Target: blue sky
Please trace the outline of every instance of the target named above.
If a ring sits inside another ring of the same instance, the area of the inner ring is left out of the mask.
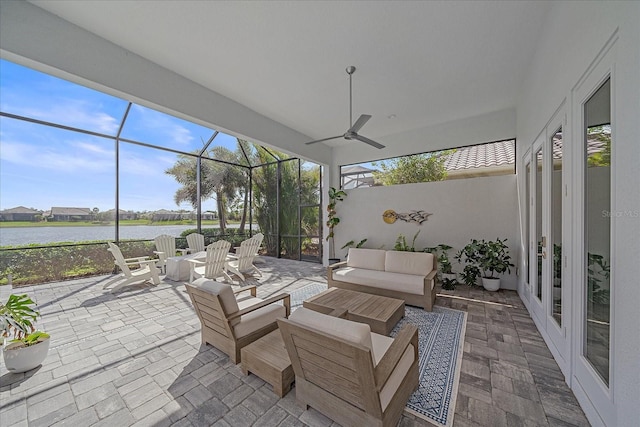
[[[54,206],[98,208],[103,211],[115,208],[115,146],[113,140],[2,117],[0,121],[0,210],[21,206],[47,210]],[[0,59],[0,111],[110,135],[116,135],[128,103],[124,100]],[[189,204],[175,205],[174,194],[180,185],[164,171],[175,163],[177,154],[124,143],[120,147],[120,209],[148,212],[160,209],[191,209]],[[121,137],[187,152],[200,148],[211,137],[213,130],[134,104],[127,118]],[[213,143],[235,150],[236,138],[220,133]],[[203,210],[215,210],[215,201],[209,200],[203,204]]]

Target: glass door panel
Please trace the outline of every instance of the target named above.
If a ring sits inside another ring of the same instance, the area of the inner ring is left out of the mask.
[[[563,137],[562,126],[551,137],[552,150],[551,195],[551,234],[553,247],[552,248],[552,317],[560,327],[562,324],[562,219],[562,187]]]
[[[546,239],[543,235],[542,223],[542,219],[543,179],[543,153],[542,147],[536,151],[535,156],[536,165],[535,172],[535,228],[537,247],[537,257],[535,281],[535,294],[538,300],[542,301],[543,275],[542,277],[543,269],[543,259],[546,255]]]
[[[584,125],[583,164],[585,176],[584,201],[585,226],[584,235],[585,284],[585,306],[583,354],[605,383],[609,385],[610,321],[610,249],[611,173],[611,151],[612,147],[610,103],[610,82],[608,78],[584,105]]]

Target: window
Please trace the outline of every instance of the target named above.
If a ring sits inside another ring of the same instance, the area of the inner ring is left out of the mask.
[[[376,186],[438,181],[485,176],[511,174],[515,173],[515,139],[495,142],[391,158],[372,162],[340,166],[341,188],[345,189],[360,188]]]

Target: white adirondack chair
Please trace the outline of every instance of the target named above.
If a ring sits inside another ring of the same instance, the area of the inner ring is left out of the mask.
[[[156,265],[156,261],[148,257],[124,258],[119,247],[112,242],[108,242],[109,247],[108,249],[114,257],[115,263],[120,269],[123,272],[102,287],[105,289],[116,283],[118,284],[111,289],[111,294],[125,286],[149,280],[156,286],[160,281]],[[138,266],[138,269],[130,269],[134,266]]]
[[[190,283],[197,279],[202,277],[213,280],[222,276],[231,283],[231,278],[225,269],[225,261],[230,248],[230,242],[219,240],[207,246],[206,251],[206,260],[194,259],[189,259],[190,267]]]
[[[262,242],[264,236],[261,232],[242,242],[239,248],[236,248],[235,260],[229,261],[226,264],[226,269],[235,274],[243,281],[245,280],[244,274],[256,272],[259,276],[263,276],[261,272],[253,263]]]
[[[191,233],[186,237],[188,245],[189,252],[192,254],[205,251],[205,244],[204,235],[197,233]]]
[[[157,236],[154,240],[156,248],[156,251],[153,252],[160,258],[156,265],[161,269],[163,273],[166,273],[166,266],[167,258],[176,256],[176,244],[175,237],[164,234]]]

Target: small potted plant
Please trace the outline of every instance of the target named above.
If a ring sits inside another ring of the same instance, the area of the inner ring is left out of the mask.
[[[335,209],[338,201],[342,201],[348,195],[345,191],[330,187],[328,192],[329,204],[327,205],[328,217],[326,224],[329,228],[329,232],[326,238],[326,241],[330,242],[330,253],[329,264],[333,264],[340,261],[340,259],[335,258],[335,243],[334,245],[335,228],[340,222],[340,218],[338,217]]]
[[[350,248],[360,248],[365,244],[368,239],[366,238],[365,238],[356,243],[355,240],[351,240],[341,247],[341,249]]]
[[[457,283],[457,274],[452,271],[452,265],[448,255],[448,250],[452,249],[451,246],[444,244],[439,244],[438,246],[425,248],[424,252],[432,253],[437,257],[439,274],[442,285],[442,289],[447,290],[454,290]]]
[[[455,257],[458,261],[466,264],[462,273],[463,280],[467,285],[472,286],[477,283],[477,278],[481,275],[484,288],[490,291],[497,291],[500,287],[500,278],[496,276],[510,271],[510,267],[514,266],[510,261],[510,256],[508,252],[508,247],[505,243],[507,239],[501,240],[489,241],[472,239],[471,242],[458,252]]]
[[[5,304],[0,303],[0,327],[4,343],[3,356],[7,370],[12,373],[19,373],[28,371],[40,365],[47,356],[50,344],[49,335],[44,332],[36,330],[33,324],[40,314],[32,307],[36,304],[26,295],[16,295],[12,294]]]

